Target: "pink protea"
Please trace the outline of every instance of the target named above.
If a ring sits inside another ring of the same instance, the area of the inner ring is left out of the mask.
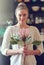
[[[26,37],[24,38],[28,37],[29,33],[29,28],[23,29],[25,28],[23,28],[19,30],[19,34],[21,38],[23,38]]]
[[[20,37],[23,37],[25,34],[25,29],[23,28],[24,29],[20,29],[19,32]]]
[[[25,31],[25,36],[28,37],[29,35],[29,28],[26,28]]]

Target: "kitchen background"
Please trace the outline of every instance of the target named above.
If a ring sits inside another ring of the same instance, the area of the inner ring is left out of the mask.
[[[27,22],[28,25],[32,25],[37,27],[39,29],[41,36],[41,37],[43,44],[44,47],[44,0],[0,0],[0,47],[1,47],[3,36],[6,29],[9,25],[13,25],[16,24],[17,21],[15,15],[14,16],[15,9],[18,3],[22,1],[25,2],[29,10],[29,18]],[[10,63],[9,64],[10,60],[10,57],[6,57],[1,54],[1,51],[0,53],[0,65],[9,65]],[[37,61],[37,65],[44,65],[44,51],[43,54],[40,56],[35,56]],[[31,24],[30,22],[31,20]],[[44,49],[43,48],[43,50],[44,50]]]

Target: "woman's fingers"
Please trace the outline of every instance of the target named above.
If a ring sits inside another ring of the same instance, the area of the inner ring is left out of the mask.
[[[24,55],[29,55],[29,51],[27,46],[24,46],[24,47],[23,51]]]
[[[23,49],[24,51],[23,47],[18,50],[20,54],[23,54]]]

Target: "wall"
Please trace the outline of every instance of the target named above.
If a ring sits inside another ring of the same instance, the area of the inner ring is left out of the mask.
[[[5,24],[7,20],[13,19],[14,13],[13,15],[14,7],[14,0],[0,0],[0,25]],[[9,57],[6,57],[1,54],[1,51],[0,54],[0,65],[9,65],[9,63],[10,65],[9,60],[10,62]],[[0,36],[0,46],[2,42],[2,38]]]
[[[13,16],[14,6],[14,0],[0,0],[0,23],[6,22],[8,20],[12,18],[13,20]]]

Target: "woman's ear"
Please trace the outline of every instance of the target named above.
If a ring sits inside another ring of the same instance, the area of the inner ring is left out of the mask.
[[[17,13],[15,11],[15,15],[17,19]]]

